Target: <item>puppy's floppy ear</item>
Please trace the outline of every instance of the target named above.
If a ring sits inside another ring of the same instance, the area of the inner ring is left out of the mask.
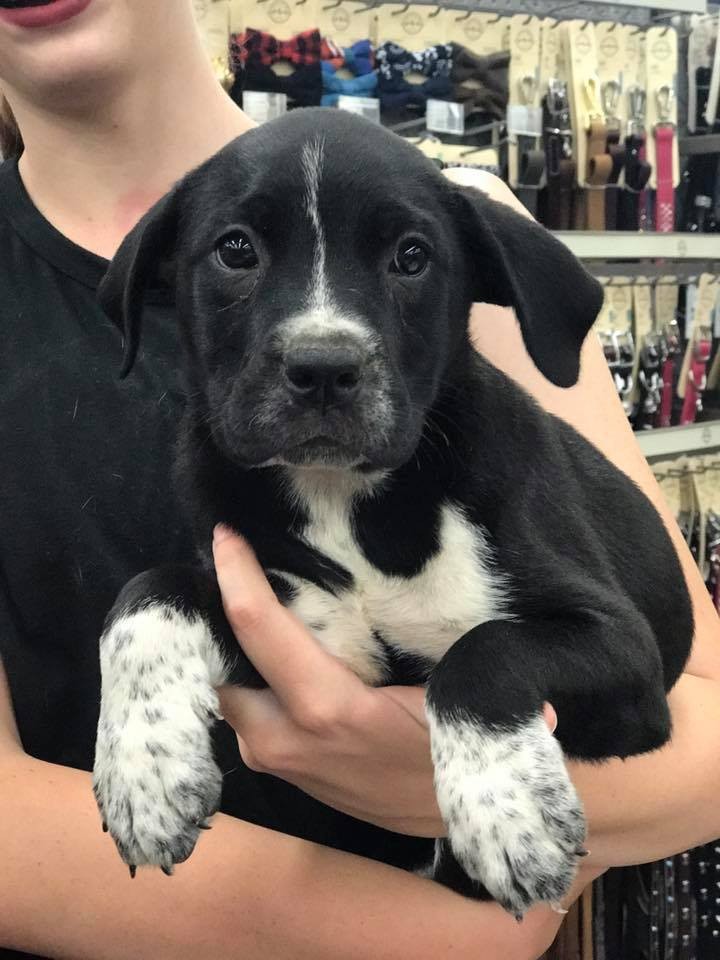
[[[546,229],[503,203],[491,200],[482,192],[472,187],[457,188],[458,203],[474,284],[473,297],[475,301],[515,307],[527,351],[537,367],[549,381],[560,387],[571,387],[578,379],[581,346],[601,307],[603,299],[602,287],[582,266],[572,253]]]
[[[124,239],[101,282],[98,291],[99,302],[106,315],[122,330],[124,338],[124,353],[120,377],[125,378],[134,364],[138,349],[145,291],[159,279],[160,265],[172,256],[178,225],[180,188],[176,187],[153,206]]]

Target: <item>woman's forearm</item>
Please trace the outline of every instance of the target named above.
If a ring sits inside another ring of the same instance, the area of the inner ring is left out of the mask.
[[[478,958],[485,960],[532,960],[551,941],[559,919],[546,908],[537,908],[519,925],[495,905],[470,902],[426,880],[380,864],[307,843],[219,815],[191,858],[170,879],[155,871],[140,870],[133,882],[108,836],[102,834],[88,774],[41,762],[12,751],[0,758],[0,945],[71,960],[184,960],[238,958],[245,960],[352,960]]]
[[[661,750],[625,761],[613,760],[599,765],[571,764],[571,775],[582,796],[591,830],[587,843],[593,864],[603,867],[649,862],[712,840],[720,836],[720,750],[717,743],[720,726],[720,681],[684,674],[670,695],[674,729],[671,742]]]

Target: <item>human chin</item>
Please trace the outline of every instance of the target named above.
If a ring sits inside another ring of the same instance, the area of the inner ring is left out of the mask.
[[[134,46],[136,42],[132,0],[93,0],[77,15],[52,26],[37,28],[23,28],[0,18],[0,76],[11,100],[13,92],[24,99],[51,108],[78,99],[79,94],[92,95],[93,87],[109,80],[123,64],[132,63]]]

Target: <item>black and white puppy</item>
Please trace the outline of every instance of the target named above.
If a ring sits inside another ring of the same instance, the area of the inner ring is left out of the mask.
[[[167,871],[190,855],[205,819],[219,807],[221,776],[212,755],[210,732],[217,710],[216,687],[224,682],[263,684],[241,654],[223,616],[211,560],[211,529],[220,520],[248,537],[282,601],[301,617],[321,643],[369,684],[424,683],[438,800],[449,835],[436,843],[430,876],[470,896],[493,897],[518,916],[538,901],[556,902],[567,892],[583,849],[586,823],[563,760],[625,757],[660,747],[671,734],[666,694],[684,667],[694,624],[680,564],[659,516],[637,487],[567,424],[543,411],[524,390],[475,353],[468,339],[468,314],[474,300],[514,306],[530,357],[551,382],[567,387],[577,380],[580,348],[602,302],[600,287],[551,233],[477,191],[452,184],[417,149],[390,132],[337,110],[303,110],[244,134],[191,174],[149,212],[122,245],[102,286],[101,303],[126,332],[125,373],[131,368],[138,345],[144,290],[169,268],[185,345],[187,407],[176,472],[195,525],[200,558],[197,567],[156,569],[139,574],[120,594],[101,639],[102,699],[93,785],[104,820],[127,864],[157,864]],[[560,720],[554,737],[543,720],[543,702],[553,703]]]

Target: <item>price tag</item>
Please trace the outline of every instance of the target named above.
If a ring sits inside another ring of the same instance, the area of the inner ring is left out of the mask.
[[[338,99],[338,107],[349,112],[357,114],[375,122],[380,123],[379,100],[371,98],[340,95]]]
[[[253,121],[259,124],[272,120],[286,113],[287,109],[287,95],[282,93],[272,93],[253,91],[243,91],[243,110]]]
[[[433,99],[428,99],[426,109],[426,129],[430,131],[460,136],[464,135],[465,129],[465,104]]]
[[[507,127],[509,136],[518,136],[541,137],[543,133],[542,124],[542,108],[518,104],[508,105],[507,114]]]

